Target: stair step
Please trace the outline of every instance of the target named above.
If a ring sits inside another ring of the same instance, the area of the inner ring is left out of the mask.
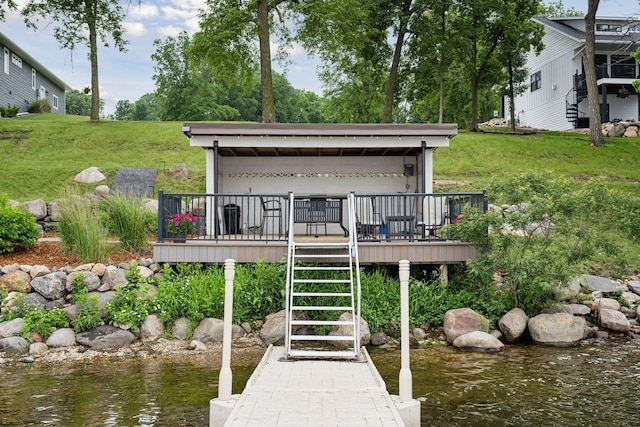
[[[354,322],[350,321],[338,321],[316,320],[292,320],[291,323],[292,325],[315,326],[325,325],[330,326],[352,326]]]
[[[353,341],[355,336],[335,335],[291,335],[290,338],[291,341],[349,341]]]
[[[338,297],[350,297],[353,295],[350,293],[328,292],[294,292],[290,295],[297,298],[297,296],[302,297],[306,296],[311,297],[331,296]]]
[[[336,351],[308,350],[290,350],[288,356],[295,358],[311,357],[316,358],[338,358],[353,359],[358,358],[354,351]]]
[[[303,271],[301,270],[310,271],[349,271],[351,267],[345,266],[293,266],[294,270],[298,270]]]
[[[351,258],[351,254],[297,254],[297,252],[294,256],[296,259],[301,258]]]
[[[293,311],[302,311],[306,310],[311,311],[353,311],[353,308],[350,306],[292,306],[291,309]]]
[[[342,248],[347,249],[351,245],[348,243],[329,243],[331,242],[324,243],[320,243],[316,242],[308,243],[299,242],[294,244],[296,248],[302,248],[306,249],[311,248],[324,248],[322,249],[331,248]]]
[[[351,279],[293,279],[293,283],[308,284],[340,284],[351,283]]]

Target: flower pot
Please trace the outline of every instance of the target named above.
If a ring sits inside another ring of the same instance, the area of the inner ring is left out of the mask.
[[[186,241],[187,234],[185,233],[174,233],[171,238],[174,243],[185,243]]]

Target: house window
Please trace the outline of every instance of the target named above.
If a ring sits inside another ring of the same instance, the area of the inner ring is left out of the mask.
[[[18,56],[16,54],[12,53],[11,55],[11,59],[14,64],[20,68],[22,68],[22,59]]]
[[[36,69],[32,69],[31,84],[32,82],[32,89],[35,90],[37,86],[37,74]]]
[[[530,81],[531,85],[531,92],[533,92],[541,88],[541,71],[539,71],[531,75]]]
[[[4,48],[4,72],[5,74],[9,74],[9,66],[10,62],[9,61],[9,50],[6,48]]]
[[[39,95],[38,99],[45,99],[46,97],[46,90],[44,86],[40,86]]]
[[[52,108],[57,110],[58,108],[58,97],[57,95],[53,95],[52,98]]]

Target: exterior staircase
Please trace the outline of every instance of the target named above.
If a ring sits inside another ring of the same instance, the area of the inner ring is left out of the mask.
[[[289,243],[287,268],[285,349],[287,358],[356,359],[360,358],[360,280],[356,233],[351,233],[347,242],[296,242],[293,221],[289,227]],[[354,200],[351,194],[348,200],[349,206],[348,210],[350,229],[355,231]],[[351,332],[347,335],[329,334],[331,327],[340,326]]]
[[[576,128],[579,116],[579,109],[578,107],[579,103],[587,97],[587,92],[586,83],[583,75],[576,74],[574,76],[574,81],[573,88],[569,90],[565,98],[566,104],[566,117],[571,124]]]

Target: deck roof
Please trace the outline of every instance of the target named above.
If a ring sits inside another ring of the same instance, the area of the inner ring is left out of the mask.
[[[420,153],[424,141],[426,148],[445,147],[449,145],[449,139],[458,134],[457,124],[317,124],[197,123],[185,123],[182,129],[186,136],[190,138],[190,145],[211,148],[217,143],[220,155],[238,157],[301,156],[395,156],[414,155]]]

